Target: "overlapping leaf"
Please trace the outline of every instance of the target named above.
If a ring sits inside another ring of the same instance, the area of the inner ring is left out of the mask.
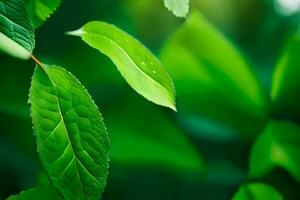
[[[177,98],[179,109],[183,112],[194,113],[212,119],[238,129],[240,131],[252,134],[256,132],[266,119],[267,107],[266,98],[264,92],[250,68],[241,55],[228,40],[198,13],[194,12],[189,16],[187,20],[170,38],[166,43],[161,54],[161,59],[170,73],[175,83],[177,94]]]
[[[59,193],[55,188],[50,185],[46,186],[43,186],[31,189],[24,191],[17,195],[14,195],[8,198],[7,200],[42,200],[40,199],[47,200],[54,200],[52,199],[59,200],[63,200],[63,199]]]
[[[237,193],[234,196],[232,200],[276,200],[282,200],[284,199],[281,195],[280,193],[270,186],[267,185],[262,183],[249,183],[241,186]]]
[[[66,200],[71,200],[75,199],[82,200],[88,199],[93,200],[98,200],[102,193],[106,184],[108,165],[108,160],[109,142],[106,130],[101,115],[93,101],[85,89],[76,78],[62,68],[54,66],[45,66],[44,71],[37,67],[34,72],[30,94],[31,107],[34,129],[37,141],[39,155],[43,165],[51,181],[62,194]]]
[[[271,122],[266,128],[263,132],[258,138],[252,149],[250,160],[250,169],[249,176],[255,178],[260,177],[264,175],[271,170],[276,166],[286,169],[294,178],[300,181],[300,153],[299,155],[300,147],[300,127],[297,126],[289,122],[283,122]]]
[[[96,21],[85,24],[79,31],[70,32],[69,34],[81,36],[84,41],[91,46],[97,49],[101,52],[109,57],[116,65],[118,69],[130,86],[140,94],[149,100],[159,105],[165,106],[176,110],[173,84],[171,79],[159,60],[147,49],[139,42],[126,33],[114,26],[103,22]]]
[[[42,25],[47,19],[59,6],[61,2],[61,0],[26,0],[26,7],[31,20],[34,26],[34,27],[38,27]]]
[[[0,50],[1,50],[9,54],[18,58],[25,59],[29,58],[34,48],[35,43],[34,32],[33,28],[26,11],[25,5],[23,0],[1,0],[0,3]]]
[[[300,73],[300,69],[299,65],[300,61],[299,53],[300,49],[300,37],[295,35],[288,44],[283,53],[277,65],[273,76],[272,91],[271,96],[273,101],[274,107],[273,105],[274,114],[278,117],[283,117],[290,120],[294,120],[299,121],[300,111],[300,105],[299,107],[300,97],[299,91],[300,83],[299,75]]]
[[[180,17],[186,17],[187,13],[188,15],[189,7],[189,0],[164,0],[164,4],[167,9],[173,12],[174,15]]]

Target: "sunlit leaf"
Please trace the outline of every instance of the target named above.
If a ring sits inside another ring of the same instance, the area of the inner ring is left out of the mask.
[[[97,49],[101,52],[109,57],[115,64],[122,75],[131,87],[147,99],[159,105],[165,106],[170,108],[176,110],[173,84],[171,79],[159,60],[146,48],[142,44],[132,37],[115,26],[102,22],[90,22],[85,25],[79,30],[70,33],[68,34],[81,36],[84,41],[91,46]]]
[[[173,12],[173,14],[179,17],[186,17],[187,13],[188,15],[189,7],[189,0],[164,0],[164,4],[167,9]]]
[[[197,114],[217,121],[238,129],[240,131],[253,135],[265,121],[267,108],[266,103],[266,97],[255,76],[246,62],[240,54],[228,40],[198,13],[194,12],[189,16],[187,20],[170,38],[166,43],[161,54],[161,59],[174,80],[176,88],[179,111],[184,112]]]
[[[40,199],[47,200],[54,200],[52,199],[59,200],[63,200],[63,199],[57,190],[53,187],[49,185],[47,186],[43,186],[34,188],[24,191],[17,195],[10,196],[7,200],[42,200]]]
[[[272,200],[282,200],[284,199],[281,195],[280,193],[270,186],[267,185],[262,183],[249,183],[241,186],[237,193],[236,193],[232,199],[233,200]]]
[[[272,90],[271,95],[274,105],[274,113],[279,116],[288,118],[289,119],[299,120],[300,112],[300,105],[299,107],[300,97],[299,90],[300,84],[300,80],[298,75],[300,74],[300,69],[299,65],[300,61],[299,53],[300,49],[300,37],[295,35],[288,44],[283,53],[275,69],[273,76]]]
[[[38,27],[42,25],[47,19],[59,6],[61,2],[61,0],[26,0],[26,7],[31,20],[34,26],[34,27]]]
[[[31,23],[27,14],[25,6],[23,0],[1,0],[0,3],[0,50],[1,50],[15,57],[22,59],[28,59],[33,51],[35,43],[34,35],[34,31]]]
[[[87,92],[77,79],[68,72],[62,68],[54,66],[45,66],[44,71],[37,67],[34,72],[30,94],[31,109],[35,134],[37,141],[39,155],[43,165],[51,181],[67,200],[75,199],[82,200],[88,199],[95,200],[99,199],[105,187],[108,170],[108,162],[109,142],[108,137],[100,112]]]
[[[269,124],[263,132],[258,138],[252,149],[250,160],[250,169],[249,176],[254,178],[263,176],[264,175],[271,170],[276,166],[283,168],[289,172],[296,179],[300,182],[300,153],[299,155],[300,147],[300,127],[297,126],[289,122],[270,122]]]
[[[111,156],[112,162],[130,166],[153,167],[160,167],[169,170],[185,172],[189,171],[200,172],[203,168],[203,162],[197,150],[180,129],[176,125],[172,120],[168,118],[165,114],[147,102],[139,101],[138,99],[127,97],[126,100],[118,99],[118,105],[114,105],[114,109],[109,110],[109,113],[105,113],[107,126],[110,131],[111,141],[112,145],[111,150]]]

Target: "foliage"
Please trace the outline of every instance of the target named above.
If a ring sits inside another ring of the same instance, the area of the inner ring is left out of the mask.
[[[299,149],[300,136],[299,134],[300,128],[297,126],[289,122],[270,122],[269,124],[263,132],[258,138],[255,144],[254,144],[250,159],[250,168],[249,175],[252,177],[259,177],[265,174],[271,170],[276,166],[279,166],[286,169],[290,173],[300,182],[300,176],[298,168],[300,164]]]
[[[41,162],[51,182],[65,199],[99,199],[104,190],[108,173],[109,151],[109,139],[101,114],[88,93],[78,80],[71,74],[62,68],[43,64],[32,55],[35,42],[34,37],[33,26],[38,27],[57,7],[60,1],[41,2],[43,1],[27,1],[28,17],[25,3],[21,0],[0,1],[1,11],[1,49],[14,56],[23,59],[32,58],[37,64],[32,80],[29,98],[34,131],[36,136],[37,148]],[[82,35],[86,41],[94,39],[94,34],[98,32],[99,36],[96,37],[96,46],[112,57],[123,75],[132,87],[149,99],[158,104],[170,107],[175,110],[174,89],[170,78],[156,57],[141,44],[117,28],[102,22],[88,24],[82,29],[91,35]],[[12,197],[10,199],[38,198],[47,194],[54,198],[59,195],[51,188],[35,188]],[[109,30],[114,29],[117,37],[109,40],[108,44],[113,44],[117,52],[110,51],[106,44],[108,36],[100,32],[103,27]],[[119,40],[130,41],[131,46],[120,45],[113,40]],[[139,57],[135,55],[136,46],[141,53]],[[141,60],[143,55],[146,60],[135,64],[134,62]],[[145,80],[149,83],[140,87]],[[124,55],[122,47],[127,50]],[[140,80],[138,76],[145,76]]]
[[[60,0],[26,0],[26,7],[28,11],[30,19],[33,24],[33,26],[37,28],[37,27],[41,26],[59,6],[61,2]]]
[[[127,97],[125,101],[120,100],[111,112],[105,115],[106,121],[109,128],[111,141],[111,156],[112,162],[114,162],[129,166],[157,166],[162,167],[168,170],[176,171],[180,172],[191,171],[196,173],[203,172],[204,168],[204,164],[202,159],[196,149],[193,145],[179,128],[173,125],[171,120],[165,114],[145,103],[137,102],[135,98]],[[148,126],[144,126],[145,120],[146,118]]]
[[[187,13],[188,15],[189,5],[189,0],[164,0],[164,4],[166,8],[174,13],[174,15],[178,16],[179,17],[186,17]]]
[[[268,108],[267,103],[267,99],[263,89],[251,70],[249,66],[240,54],[229,41],[197,12],[193,12],[188,18],[186,22],[179,28],[175,32],[168,40],[164,46],[161,55],[162,62],[164,63],[174,79],[177,90],[179,109],[186,113],[191,113],[208,117],[224,124],[232,126],[242,132],[246,133],[251,136],[266,120]],[[173,53],[175,50],[180,56],[174,57]],[[193,97],[196,100],[190,101]],[[218,48],[218,53],[215,52]]]
[[[108,135],[100,113],[90,96],[76,78],[62,68],[54,66],[44,66],[44,71],[38,67],[35,70],[32,80],[32,85],[30,91],[30,99],[34,130],[37,140],[37,147],[41,161],[51,181],[66,199],[98,199],[105,187],[108,170],[108,164],[109,144]]]
[[[84,41],[92,47],[97,49],[109,57],[116,65],[118,69],[130,86],[147,99],[157,104],[168,107],[174,110],[176,110],[174,95],[174,90],[172,81],[160,62],[153,54],[140,43],[126,33],[114,26],[103,22],[90,22],[77,31],[69,32],[69,34],[81,36]]]
[[[23,0],[7,0],[3,1],[0,1],[0,28],[1,26],[0,35],[0,49],[16,57],[23,59],[29,59],[30,55],[34,48],[35,43],[34,36],[34,31],[30,21],[28,17],[26,9]]]
[[[53,199],[62,200],[62,198],[58,192],[57,193],[56,189],[51,186],[41,186],[39,187],[27,190],[22,192],[18,195],[15,195],[8,198],[8,200],[26,200],[30,199],[35,200],[42,199],[49,200]]]
[[[242,185],[238,191],[235,195],[232,200],[264,200],[268,199],[277,200],[283,200],[282,196],[273,188],[265,184],[259,183],[250,183],[248,184]]]
[[[80,200],[117,199],[182,199],[189,200],[199,196],[203,199],[293,200],[300,198],[299,117],[299,52],[300,42],[297,30],[300,13],[287,17],[281,12],[275,11],[281,7],[280,1],[266,0],[227,1],[223,0],[193,0],[135,1],[131,0],[95,1],[88,2],[65,0],[0,0],[0,50],[7,54],[0,55],[1,64],[0,95],[0,156],[2,160],[0,167],[0,200],[23,190],[20,194],[10,196],[8,200],[31,199],[76,199]],[[88,46],[62,34],[87,21],[79,30],[67,33],[80,37]],[[46,64],[36,58],[41,58],[47,63],[59,63],[66,68]],[[37,64],[31,76],[32,60]],[[26,102],[29,84],[29,96],[30,110]],[[133,90],[149,101],[145,101],[133,92]],[[60,4],[62,10],[54,15]],[[45,22],[53,14],[53,21]],[[104,21],[89,21],[99,18]],[[125,80],[120,79],[119,72]]]
[[[299,122],[300,110],[298,104],[300,100],[298,93],[300,82],[299,78],[297,76],[299,73],[299,58],[298,53],[300,49],[300,37],[297,35],[292,37],[284,49],[284,51],[281,56],[275,69],[273,76],[272,88],[271,95],[273,103],[273,111],[274,115],[278,117],[295,121]]]

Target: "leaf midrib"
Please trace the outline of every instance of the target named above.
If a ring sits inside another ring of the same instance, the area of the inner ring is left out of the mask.
[[[55,96],[57,103],[58,111],[62,120],[58,124],[63,123],[63,127],[64,126],[67,133],[68,142],[69,142],[71,149],[74,155],[69,164],[68,164],[63,172],[64,173],[75,158],[75,160],[76,172],[79,178],[80,184],[81,193],[83,196],[81,197],[84,197],[84,191],[82,183],[82,178],[80,175],[78,167],[78,164],[80,164],[85,171],[94,179],[100,184],[97,178],[91,174],[81,162],[76,152],[69,136],[69,131],[66,125],[64,120],[64,116],[62,115],[61,106],[58,96],[57,87],[59,87],[55,84],[50,75],[48,72],[45,72],[46,74],[49,78],[52,84],[55,89]],[[79,136],[80,138],[80,135]]]
[[[0,12],[0,16],[4,17],[6,19],[13,24],[17,25],[19,27],[24,31],[27,33],[28,32],[26,28],[23,26],[22,26],[19,24],[13,21],[9,18],[1,13]],[[6,6],[3,2],[4,8],[4,13],[6,13],[7,12],[6,7]],[[14,36],[17,37],[15,35],[15,31],[13,25],[12,27]],[[29,39],[28,37],[27,39]]]
[[[142,70],[139,66],[131,57],[117,42],[104,35],[97,33],[89,31],[84,31],[84,35],[85,34],[89,35],[87,34],[94,35],[96,37],[101,37],[105,38],[105,39],[110,41],[118,47],[121,51],[125,53],[129,60],[133,62],[137,69],[143,74],[149,78],[163,90],[167,92],[168,96],[168,100],[173,104],[174,103],[172,98],[171,98],[173,94],[155,79],[149,75],[149,74]],[[172,83],[171,84],[172,86]]]

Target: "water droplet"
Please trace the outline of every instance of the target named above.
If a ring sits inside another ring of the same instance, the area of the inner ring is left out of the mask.
[[[156,74],[156,71],[155,70],[151,71],[154,73],[152,74]]]
[[[145,65],[145,62],[142,61],[141,64],[144,65]]]

